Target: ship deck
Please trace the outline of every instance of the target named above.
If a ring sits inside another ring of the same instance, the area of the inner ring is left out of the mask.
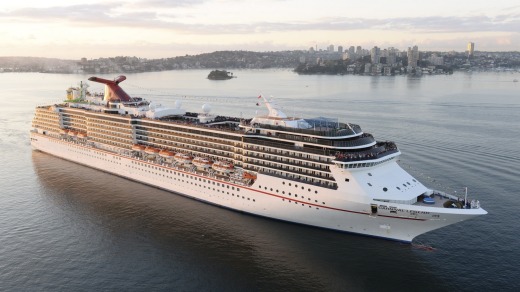
[[[444,208],[444,203],[449,200],[456,200],[452,197],[450,197],[447,195],[438,193],[434,193],[430,198],[431,198],[435,201],[434,202],[433,204],[429,203],[425,203],[421,200],[418,200],[416,203],[412,204],[418,206],[433,207]]]

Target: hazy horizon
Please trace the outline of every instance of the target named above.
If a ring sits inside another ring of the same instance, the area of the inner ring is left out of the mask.
[[[165,0],[109,2],[97,0],[54,0],[48,1],[23,0],[4,4],[0,11],[0,35],[3,41],[0,45],[0,56],[29,56],[75,60],[84,57],[89,59],[118,56],[135,56],[152,59],[198,54],[226,50],[268,51],[303,50],[313,47],[324,49],[331,44],[338,46],[395,47],[401,50],[416,45],[423,51],[464,51],[468,42],[475,42],[475,51],[518,51],[520,47],[520,5],[511,0],[458,2],[444,0],[420,3],[409,0],[357,2],[325,0],[321,1],[271,0],[260,1],[208,0],[187,0],[171,1]]]
[[[196,56],[200,54],[209,54],[218,52],[220,51],[213,51],[209,52],[204,52],[192,54],[184,54],[152,58],[148,58],[136,55],[116,55],[110,56],[96,57],[86,58],[89,60],[93,60],[105,58],[128,57],[134,57],[142,59],[150,59],[148,60],[157,59],[183,57],[187,55],[192,56]],[[23,56],[21,55],[17,56],[11,55],[13,56],[4,56],[0,55],[0,58],[32,58],[53,59],[65,61],[75,61],[79,60],[84,57],[78,58],[66,58],[54,57],[32,56]],[[420,52],[448,52],[453,51],[459,53],[465,53],[462,50],[432,51],[425,49],[418,48]],[[498,53],[505,52],[520,52],[520,50],[512,51],[481,51],[480,52]],[[282,52],[282,50],[278,51],[249,51],[251,52],[260,53],[265,52],[263,53],[276,52]],[[237,49],[235,50],[220,50],[223,51],[247,51],[245,50]],[[296,51],[300,49],[290,49],[289,47],[288,51]],[[405,50],[400,48],[396,48],[398,49]],[[369,47],[364,49],[370,49]],[[480,51],[474,51],[478,53]]]

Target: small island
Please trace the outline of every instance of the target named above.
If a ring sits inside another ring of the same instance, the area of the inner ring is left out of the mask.
[[[229,72],[225,70],[214,70],[210,72],[207,78],[211,80],[226,80],[230,79],[235,78],[235,77],[232,72]]]

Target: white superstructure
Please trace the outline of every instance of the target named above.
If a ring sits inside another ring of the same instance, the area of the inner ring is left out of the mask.
[[[205,105],[201,114],[184,112],[179,104],[172,110],[142,99],[129,97],[117,84],[125,79],[122,75],[115,82],[94,77],[89,80],[107,84],[104,96],[92,96],[86,93],[86,85],[70,91],[67,102],[59,105],[37,107],[31,132],[31,143],[35,149],[94,168],[220,206],[257,215],[298,223],[408,242],[420,234],[486,213],[477,201],[460,201],[457,197],[429,189],[401,168],[395,160],[401,154],[393,142],[377,142],[372,135],[363,132],[358,125],[341,123],[322,118],[313,120],[287,117],[272,100],[260,97],[268,109],[268,114],[248,120],[209,114],[209,106]]]

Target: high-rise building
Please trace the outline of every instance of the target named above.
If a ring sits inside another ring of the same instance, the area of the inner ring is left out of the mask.
[[[332,44],[328,46],[328,51],[330,52],[334,52],[334,45]]]
[[[474,52],[474,43],[472,42],[468,42],[467,46],[467,50],[468,56],[469,57],[473,56]]]
[[[373,64],[377,64],[379,63],[380,55],[380,48],[379,48],[376,46],[375,46],[371,49],[370,53],[371,59],[371,63]]]
[[[343,46],[338,46],[337,50],[339,54],[340,52],[340,54],[343,53]]]
[[[396,64],[397,60],[396,51],[394,50],[390,50],[388,51],[387,64],[392,66]]]
[[[357,46],[356,50],[356,54],[359,56],[363,55],[362,54],[362,47],[361,46]]]
[[[407,56],[408,58],[408,66],[409,68],[413,68],[417,67],[417,63],[419,59],[419,53],[417,45],[412,48],[408,48]]]

